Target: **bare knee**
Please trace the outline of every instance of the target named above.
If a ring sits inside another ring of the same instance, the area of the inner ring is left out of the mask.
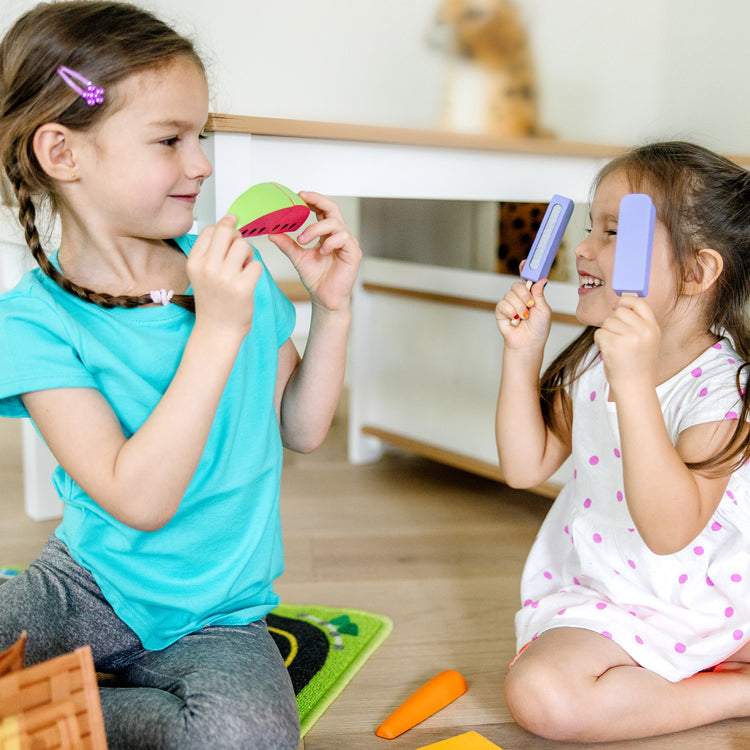
[[[576,697],[570,683],[570,675],[566,675],[559,667],[539,659],[528,659],[517,662],[506,678],[504,689],[506,703],[515,722],[528,731],[545,738],[558,741],[584,741],[586,728],[583,724],[581,707],[576,705]]]

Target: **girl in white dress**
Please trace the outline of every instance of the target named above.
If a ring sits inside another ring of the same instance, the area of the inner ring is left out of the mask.
[[[515,720],[533,733],[562,741],[606,741],[650,736],[750,714],[750,465],[749,396],[745,387],[750,350],[750,324],[746,313],[750,289],[750,177],[747,171],[712,152],[687,143],[657,143],[637,149],[608,163],[596,180],[589,236],[575,249],[580,291],[577,316],[587,329],[539,376],[552,313],[543,296],[544,279],[529,288],[519,280],[497,305],[496,316],[505,345],[495,428],[501,467],[510,486],[531,487],[545,481],[570,455],[574,473],[553,505],[530,552],[521,581],[522,607],[515,618],[519,653],[505,683],[505,698]],[[611,286],[620,199],[633,192],[649,194],[658,208],[648,296],[617,296]]]

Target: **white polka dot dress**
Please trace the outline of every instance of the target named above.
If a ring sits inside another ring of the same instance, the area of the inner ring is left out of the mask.
[[[528,556],[521,582],[522,608],[515,617],[518,650],[546,630],[557,627],[578,627],[598,632],[614,640],[640,665],[674,682],[723,662],[750,638],[750,465],[733,474],[721,503],[701,534],[677,554],[659,556],[650,551],[635,529],[624,494],[616,407],[609,401],[603,365],[600,359],[573,384],[573,476],[555,501]],[[741,361],[725,338],[656,390],[672,442],[687,426],[737,417],[741,406],[735,378]]]

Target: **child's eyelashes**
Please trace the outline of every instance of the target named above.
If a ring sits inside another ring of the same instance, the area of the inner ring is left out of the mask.
[[[603,229],[602,234],[607,237],[614,237],[618,234],[616,229]],[[593,229],[591,226],[585,226],[582,230],[587,238],[592,233]]]
[[[166,146],[170,148],[174,147],[184,139],[178,135],[174,135],[167,138],[163,138],[158,141],[162,146]],[[198,142],[201,143],[209,137],[203,133],[198,133]]]
[[[171,136],[173,137],[166,138],[159,140],[160,144],[168,147],[172,147],[174,146],[183,139],[179,136]],[[203,133],[199,133],[197,137],[199,142],[206,140],[208,136]]]

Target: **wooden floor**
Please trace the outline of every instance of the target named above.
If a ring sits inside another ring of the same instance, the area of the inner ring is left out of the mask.
[[[562,746],[532,736],[513,724],[502,699],[502,683],[514,653],[513,622],[522,563],[550,501],[412,456],[392,453],[375,465],[354,468],[346,462],[345,415],[339,414],[326,444],[312,456],[287,455],[282,492],[287,568],[277,587],[284,603],[361,608],[390,616],[395,630],[301,742],[303,750],[412,750],[473,729],[505,750],[539,750]],[[0,563],[28,564],[56,523],[35,523],[23,516],[18,423],[0,419]],[[395,740],[378,739],[373,731],[395,707],[425,681],[444,669],[456,669],[468,679],[469,691],[456,702]],[[581,747],[623,748],[629,750],[744,750],[750,747],[750,720],[741,720],[650,740]]]

